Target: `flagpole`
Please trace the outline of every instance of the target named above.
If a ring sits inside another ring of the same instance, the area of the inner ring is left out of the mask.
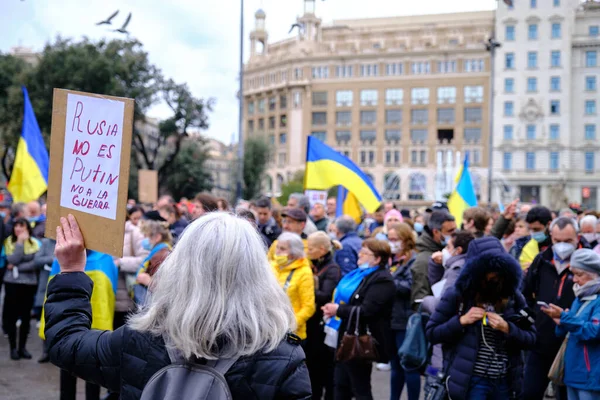
[[[243,110],[244,98],[243,91],[244,69],[244,58],[243,54],[244,50],[244,0],[240,0],[240,43],[239,66],[239,102],[238,106],[239,110],[238,121],[238,146],[237,153],[239,165],[238,166],[238,176],[236,184],[236,201],[240,201],[243,196],[243,175],[244,167],[243,162],[244,154],[243,131]]]
[[[496,49],[502,46],[501,44],[495,40],[495,28],[491,35],[493,36],[488,41],[486,48],[490,53],[490,67],[491,73],[490,94],[489,117],[489,130],[488,153],[488,205],[491,205],[492,201],[493,162],[494,130],[494,111],[495,89],[495,63]]]

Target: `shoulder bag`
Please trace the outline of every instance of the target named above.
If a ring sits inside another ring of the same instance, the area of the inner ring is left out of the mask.
[[[370,362],[378,361],[379,357],[377,349],[377,341],[372,337],[368,327],[365,335],[359,335],[360,307],[353,307],[351,310],[346,331],[342,339],[336,355],[336,360],[341,362],[354,360]],[[351,331],[352,321],[352,317],[356,311],[356,319],[354,332]]]

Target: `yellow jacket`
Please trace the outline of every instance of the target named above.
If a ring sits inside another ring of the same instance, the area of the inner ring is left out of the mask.
[[[539,253],[539,247],[538,243],[535,239],[531,239],[523,248],[521,254],[519,258],[519,262],[523,270],[527,270],[535,258]]]
[[[276,250],[277,240],[275,240],[272,244],[268,251],[268,254],[267,254],[269,262],[273,263]],[[304,245],[304,251],[306,255],[307,253],[308,245],[307,241],[308,240],[303,238],[302,240]]]
[[[273,269],[276,277],[282,288],[283,288],[290,273],[294,271],[292,278],[286,291],[291,303],[296,318],[297,326],[296,334],[302,339],[306,339],[306,322],[315,312],[315,294],[313,273],[309,262],[305,257],[294,261],[290,264],[281,268],[272,263]]]

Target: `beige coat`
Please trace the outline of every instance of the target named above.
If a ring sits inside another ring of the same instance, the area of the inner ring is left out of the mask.
[[[129,273],[136,273],[149,252],[143,249],[142,244],[144,237],[139,228],[127,221],[125,227],[125,231],[123,252],[123,256],[120,260],[120,264],[118,280],[118,286],[117,290],[115,312],[127,312],[133,310],[134,304],[126,288],[125,275]]]

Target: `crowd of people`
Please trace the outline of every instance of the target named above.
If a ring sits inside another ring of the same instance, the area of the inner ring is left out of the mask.
[[[376,211],[357,220],[348,215],[336,216],[336,198],[312,205],[304,194],[291,194],[285,207],[267,197],[239,203],[233,210],[226,201],[201,192],[192,200],[164,196],[151,206],[129,201],[122,258],[111,258],[116,278],[110,324],[98,320],[92,295],[94,252],[81,256],[84,246],[75,218],[63,219],[57,244],[44,237],[45,212],[39,203],[0,205],[3,227],[3,275],[5,293],[2,326],[9,339],[12,359],[31,359],[26,347],[31,317],[40,318],[44,300],[46,352],[39,362],[51,361],[61,368],[61,399],[74,398],[73,377],[85,378],[87,399],[99,399],[100,385],[109,389],[109,398],[140,399],[149,380],[169,363],[169,348],[177,349],[186,360],[232,359],[225,377],[233,398],[373,399],[371,379],[373,367],[389,372],[390,400],[399,400],[405,387],[410,400],[418,400],[422,393],[453,399],[542,399],[550,391],[558,399],[600,399],[600,222],[596,213],[573,208],[555,210],[514,201],[501,211],[476,206],[463,212],[461,227],[441,201],[421,210],[398,209],[393,202],[384,202]],[[417,368],[406,365],[400,350],[419,328],[410,322],[416,313],[423,315],[422,330],[430,350],[424,364]],[[49,273],[54,265],[62,274]]]

